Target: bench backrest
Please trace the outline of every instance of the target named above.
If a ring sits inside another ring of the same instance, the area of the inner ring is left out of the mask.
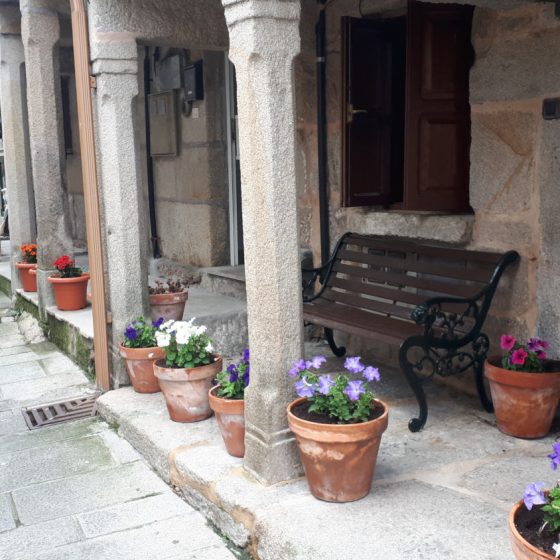
[[[438,296],[455,296],[471,298],[479,294],[484,287],[488,285],[499,262],[503,258],[502,254],[452,248],[382,237],[368,236],[350,233],[342,238],[337,248],[334,264],[321,297],[330,301],[396,318],[410,320],[412,310],[430,298]],[[465,306],[448,305],[446,311],[464,311]]]

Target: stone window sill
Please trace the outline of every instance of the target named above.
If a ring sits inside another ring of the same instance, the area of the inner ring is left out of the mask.
[[[377,211],[361,208],[342,208],[337,211],[336,216],[342,223],[346,222],[346,231],[352,231],[365,234],[395,236],[406,238],[447,243],[457,245],[466,245],[471,241],[474,218],[474,214],[450,214],[423,212],[417,212],[397,210],[385,210]]]

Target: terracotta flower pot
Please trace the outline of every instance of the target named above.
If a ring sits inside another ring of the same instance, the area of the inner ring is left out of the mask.
[[[371,488],[381,437],[388,424],[388,409],[386,404],[377,400],[384,408],[383,415],[368,422],[352,424],[322,424],[301,419],[293,414],[292,409],[307,399],[301,398],[292,402],[287,409],[289,427],[294,433],[311,493],[317,498],[331,502],[347,502],[357,500],[367,495]]]
[[[151,317],[153,321],[155,321],[162,317],[166,320],[182,320],[187,299],[188,299],[188,290],[183,292],[164,294],[157,294],[149,295],[149,301],[151,308]]]
[[[485,364],[485,375],[489,382],[498,428],[503,432],[514,437],[531,439],[545,436],[549,431],[560,401],[560,371],[556,372],[528,373],[507,370],[495,365],[500,363],[500,357],[491,357]]]
[[[87,286],[90,276],[89,274],[82,274],[82,276],[70,278],[62,278],[55,276],[48,277],[48,280],[53,286],[54,293],[56,304],[59,309],[68,311],[81,309],[87,306],[86,294],[87,290]]]
[[[216,396],[216,392],[220,386],[216,386],[209,390],[209,401],[211,409],[214,411],[226,448],[229,454],[235,457],[244,457],[245,449],[245,432],[244,403],[244,399],[228,399]]]
[[[216,356],[216,361],[208,365],[191,368],[170,368],[166,367],[164,360],[159,360],[154,363],[154,372],[159,381],[160,386],[165,398],[170,418],[177,422],[194,422],[206,419],[212,415],[212,411],[210,407],[208,393],[212,385],[212,381],[222,368],[222,356]]]
[[[155,393],[160,391],[159,381],[154,374],[154,365],[155,361],[164,358],[164,354],[163,349],[159,347],[141,348],[129,348],[122,345],[119,346],[120,355],[125,359],[126,368],[134,390],[139,393]]]
[[[37,290],[36,270],[37,264],[33,263],[18,262],[15,265],[18,270],[19,270],[23,291],[28,292],[36,292]],[[31,273],[32,270],[35,273]]]
[[[555,556],[544,551],[527,542],[518,531],[515,524],[516,517],[520,509],[523,505],[523,500],[520,500],[513,508],[509,514],[508,523],[512,548],[514,555],[517,560],[555,560]]]

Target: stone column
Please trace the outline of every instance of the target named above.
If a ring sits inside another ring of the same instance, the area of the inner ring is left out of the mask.
[[[26,92],[25,63],[24,51],[20,31],[20,10],[18,5],[0,5],[0,100],[2,112],[2,122],[6,183],[9,207],[9,221],[11,248],[11,282],[13,294],[21,286],[20,277],[15,265],[20,259],[20,244],[36,242],[36,230],[35,211],[27,113]]]
[[[37,277],[40,317],[46,318],[45,308],[54,304],[52,288],[47,280],[53,270],[52,262],[58,257],[64,254],[72,255],[73,249],[65,181],[63,122],[59,62],[60,27],[58,14],[50,8],[48,0],[21,0],[22,34],[26,63],[27,89],[27,99],[33,178],[35,189],[35,203],[37,223],[38,261]]]
[[[300,268],[295,169],[295,122],[293,60],[300,50],[299,21],[300,1],[222,0],[230,37],[230,57],[236,68],[241,164],[244,243],[250,350],[251,354],[251,382],[246,395],[246,444],[245,467],[264,483],[271,484],[297,476],[301,470],[293,437],[287,426],[286,406],[293,398],[292,382],[287,375],[291,363],[302,356],[301,275]]]
[[[93,63],[92,69],[98,85],[94,91],[94,110],[97,119],[96,126],[99,174],[99,191],[102,215],[103,252],[106,282],[107,308],[113,318],[109,328],[112,387],[129,383],[118,349],[126,324],[140,315],[149,316],[148,299],[148,270],[147,247],[149,228],[143,194],[137,141],[144,132],[136,129],[136,107],[138,92],[138,66],[136,41],[118,42],[110,35],[105,44],[102,33],[96,33],[91,52]]]

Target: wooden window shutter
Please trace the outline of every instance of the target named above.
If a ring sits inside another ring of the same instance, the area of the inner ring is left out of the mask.
[[[391,188],[391,122],[392,82],[391,78],[392,52],[391,40],[382,22],[346,17],[342,19],[342,170],[342,206],[386,205],[390,202]]]
[[[465,212],[470,210],[468,199],[469,177],[470,122],[469,91],[469,72],[473,58],[470,36],[473,6],[445,4],[432,4],[409,1],[407,28],[407,49],[405,151],[405,205],[406,209],[457,212]]]

